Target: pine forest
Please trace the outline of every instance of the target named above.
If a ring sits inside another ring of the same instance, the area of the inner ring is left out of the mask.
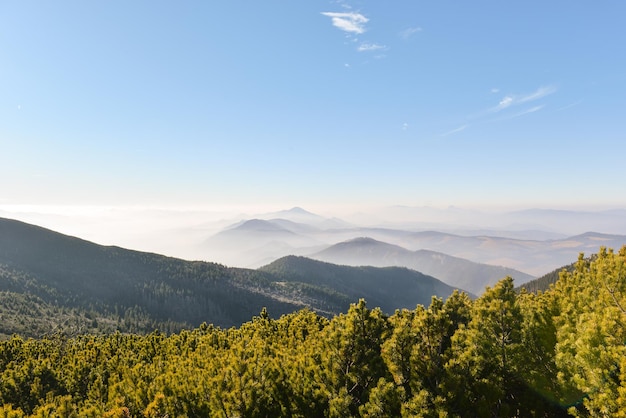
[[[205,324],[193,329],[167,334],[157,331],[144,335],[117,332],[94,335],[50,335],[35,339],[15,335],[0,344],[0,418],[42,417],[478,417],[625,417],[626,409],[626,246],[618,252],[603,248],[592,258],[581,257],[571,269],[563,269],[557,281],[546,290],[533,293],[515,290],[512,278],[505,278],[475,299],[457,291],[444,301],[434,296],[429,306],[398,310],[390,316],[361,300],[352,304],[347,312],[328,319],[306,309],[275,318],[265,309],[243,325],[225,329]]]

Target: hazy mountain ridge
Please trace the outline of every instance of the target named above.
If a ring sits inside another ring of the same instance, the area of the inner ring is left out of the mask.
[[[474,293],[479,294],[483,292],[486,286],[491,286],[501,279],[507,276],[513,277],[519,283],[531,280],[533,276],[509,268],[476,263],[467,260],[428,250],[410,251],[402,247],[363,237],[336,244],[320,252],[311,255],[312,258],[338,264],[346,264],[356,266],[376,266],[380,267],[401,266],[416,270],[428,275],[435,277],[453,287],[467,290]]]
[[[227,264],[235,265],[252,268],[256,268],[279,257],[292,254],[301,255],[323,246],[323,242],[318,241],[310,232],[317,230],[312,226],[285,219],[275,219],[267,220],[255,218],[235,223],[210,237],[203,242],[202,246],[205,250],[205,260],[217,259]]]
[[[341,242],[363,236],[403,247],[411,251],[432,250],[478,263],[504,266],[528,273],[536,277],[570,262],[581,252],[594,253],[601,244],[619,249],[626,239],[602,242],[585,236],[578,244],[567,241],[588,231],[624,237],[626,233],[626,209],[617,209],[592,211],[536,209],[516,211],[493,211],[457,208],[412,207],[407,206],[364,210],[360,213],[342,212],[340,220],[337,213],[316,214],[300,208],[270,212],[222,211],[197,208],[160,209],[146,208],[94,208],[90,215],[79,209],[57,208],[56,212],[36,212],[36,208],[16,208],[14,216],[6,211],[4,216],[19,219],[73,236],[80,236],[94,242],[168,255],[189,260],[205,260],[238,267],[257,268],[286,255],[309,255]],[[267,221],[296,235],[284,231],[266,236],[260,232],[242,231],[219,234],[255,219]]]
[[[626,236],[626,209],[621,208],[593,211],[589,210],[551,209],[538,208],[504,211],[490,211],[452,207],[444,208],[400,206],[394,206],[379,210],[374,219],[364,214],[358,218],[363,222],[396,229],[429,230],[451,231],[456,234],[463,230],[474,229],[489,229],[495,232],[499,236],[507,231],[528,231],[533,230],[560,234],[566,236],[578,235],[586,231],[612,232]]]
[[[255,268],[287,255],[310,256],[339,243],[360,237],[367,237],[412,251],[429,250],[477,263],[508,268],[536,277],[576,259],[580,252],[595,253],[601,245],[617,248],[626,243],[626,235],[601,232],[581,232],[565,234],[563,219],[568,220],[572,232],[586,226],[598,226],[600,231],[611,231],[610,224],[617,231],[626,231],[626,211],[619,210],[595,212],[585,212],[554,210],[533,210],[492,214],[473,210],[396,207],[386,214],[388,218],[369,219],[369,226],[362,226],[368,223],[364,214],[360,226],[358,222],[339,222],[339,226],[325,227],[324,222],[328,219],[297,208],[292,210],[271,213],[261,217],[277,231],[265,233],[247,232],[244,227],[245,223],[240,222],[215,234],[206,241],[204,258],[224,260],[229,264]],[[444,229],[439,230],[422,227],[436,225]],[[422,267],[409,264],[411,268],[424,271]],[[284,238],[287,230],[296,235]],[[437,218],[441,223],[424,221]],[[393,222],[388,219],[392,215],[397,216]],[[373,264],[360,260],[358,264]],[[342,264],[344,260],[330,260]],[[574,222],[580,214],[580,222]],[[306,223],[309,218],[313,223]]]
[[[422,249],[434,251],[480,263],[498,266],[504,266],[533,275],[538,276],[568,263],[577,258],[580,252],[588,254],[595,253],[600,246],[619,248],[626,243],[626,236],[589,232],[561,239],[551,240],[527,240],[506,238],[494,236],[465,236],[435,231],[421,231],[401,235],[397,240],[388,242],[401,246],[409,250],[416,251]]]
[[[398,306],[396,297],[410,307],[429,299],[432,291],[445,298],[450,292],[450,288],[442,284],[426,286],[422,293],[413,293],[415,300],[393,293],[383,284],[376,285],[376,280],[383,281],[390,271],[397,276],[399,270],[365,270],[324,264],[324,272],[335,270],[339,288],[327,281],[322,285],[316,284],[316,277],[325,277],[308,268],[306,272],[307,280],[291,280],[283,274],[276,276],[270,272],[228,267],[220,264],[197,261],[188,261],[160,255],[101,245],[17,221],[0,218],[0,314],[4,320],[0,334],[18,332],[35,336],[66,326],[68,321],[84,331],[111,331],[117,329],[124,331],[145,332],[156,328],[173,331],[207,322],[224,327],[239,325],[258,313],[265,306],[275,317],[305,307],[329,316],[346,310],[350,303],[362,298],[375,300],[392,312]],[[434,279],[403,269],[401,276],[430,282]],[[45,315],[48,319],[29,328],[29,315]],[[359,281],[363,274],[371,280],[368,288],[352,282]]]

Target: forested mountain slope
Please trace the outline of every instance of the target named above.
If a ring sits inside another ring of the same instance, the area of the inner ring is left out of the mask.
[[[355,301],[367,295],[368,303],[381,308],[386,314],[392,314],[396,309],[405,308],[414,308],[417,304],[428,305],[433,295],[446,298],[453,292],[454,288],[433,277],[402,267],[388,267],[384,268],[340,266],[303,257],[287,256],[259,269],[266,272],[270,273],[279,280],[290,283],[304,283],[325,289],[330,289],[346,296],[346,300],[350,302]],[[340,311],[344,313],[350,304],[343,306]]]
[[[12,220],[0,219],[0,290],[20,294],[29,294],[44,310],[53,307],[78,309],[103,318],[117,318],[123,330],[149,331],[151,327],[179,329],[207,322],[222,326],[238,325],[256,315],[264,305],[277,314],[290,312],[303,306],[271,296],[272,283],[267,275],[253,270],[235,269],[212,263],[186,261],[154,254],[98,245],[90,242]]]
[[[526,291],[535,293],[540,292],[545,292],[553,285],[557,282],[562,272],[566,271],[571,272],[575,270],[576,263],[573,263],[554,270],[542,276],[535,279],[522,284],[517,287],[518,290],[525,289]]]

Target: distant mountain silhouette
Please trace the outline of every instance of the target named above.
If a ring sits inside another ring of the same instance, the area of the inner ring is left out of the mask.
[[[205,240],[203,246],[206,250],[206,259],[216,258],[228,264],[235,264],[241,267],[258,267],[287,254],[293,254],[300,255],[318,248],[322,248],[323,244],[310,235],[316,229],[312,226],[284,219],[250,219],[230,226]]]
[[[349,223],[337,218],[327,218],[308,211],[300,207],[293,207],[292,209],[268,213],[258,216],[263,219],[270,220],[282,219],[301,224],[305,224],[317,228],[325,229],[330,228],[337,228],[346,227],[350,225]]]
[[[619,248],[626,243],[626,236],[593,232],[570,235],[561,232],[566,224],[575,231],[588,225],[597,225],[604,231],[611,231],[610,225],[617,225],[617,232],[626,221],[625,210],[590,212],[547,210],[532,210],[495,214],[464,210],[452,207],[445,209],[400,207],[390,208],[386,215],[388,220],[363,217],[360,225],[320,216],[295,206],[289,210],[260,214],[254,218],[243,220],[205,238],[200,251],[193,256],[241,267],[256,268],[286,255],[311,256],[334,244],[361,237],[366,237],[397,246],[409,251],[431,251],[489,266],[501,266],[514,270],[511,275],[519,281],[526,281],[532,276],[537,277],[576,258],[581,251],[588,254],[597,252],[600,246]],[[363,264],[366,260],[350,262],[336,258],[320,259],[341,264]],[[427,226],[418,219],[428,217],[439,220]],[[402,262],[410,268],[421,268],[409,262]],[[389,213],[397,215],[394,220],[389,220]],[[472,219],[480,219],[479,223],[471,224]],[[549,225],[561,225],[553,230]],[[360,218],[352,216],[351,221]],[[390,263],[376,264],[386,266]]]
[[[278,218],[286,218],[288,219],[293,217],[306,218],[311,218],[320,220],[324,218],[300,207],[293,207],[292,209],[277,212],[273,214]]]
[[[466,236],[434,231],[422,231],[408,233],[397,238],[393,243],[410,250],[426,249],[439,252],[484,264],[505,266],[537,276],[544,274],[548,271],[554,270],[555,266],[565,265],[577,258],[579,253],[592,254],[597,252],[600,246],[618,249],[626,243],[626,236],[590,232],[570,237],[550,240],[525,240],[483,235],[475,236]]]
[[[292,234],[294,233],[274,222],[258,219],[252,219],[243,222],[220,233],[224,235],[230,233],[234,231],[248,231],[266,233],[281,233]]]
[[[507,276],[511,276],[519,282],[526,282],[532,279],[531,275],[505,267],[476,263],[460,258],[451,256],[438,252],[426,250],[410,251],[402,247],[375,240],[371,238],[364,237],[354,239],[339,243],[319,252],[312,254],[311,258],[339,264],[345,264],[355,266],[401,266],[416,270],[439,279],[451,286],[469,291],[476,294],[482,293],[486,286],[494,284],[501,279]],[[442,237],[446,234],[437,234],[438,237]]]

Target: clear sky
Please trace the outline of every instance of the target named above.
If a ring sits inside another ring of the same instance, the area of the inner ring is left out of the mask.
[[[314,208],[323,206],[426,205],[560,207],[571,205],[626,206],[626,23],[626,1],[595,1],[366,1],[52,1],[4,0],[0,4],[0,205],[278,206]]]

